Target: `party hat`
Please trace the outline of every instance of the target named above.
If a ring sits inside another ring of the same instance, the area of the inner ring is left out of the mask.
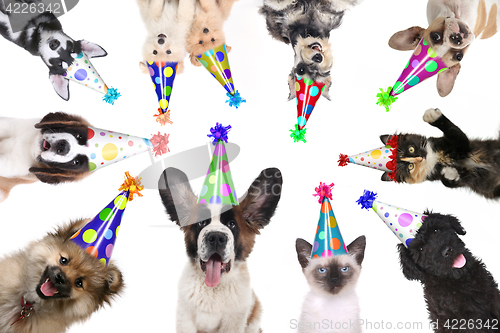
[[[199,203],[226,204],[239,205],[229,166],[228,158],[226,148],[224,142],[228,142],[227,134],[231,127],[230,125],[225,127],[218,123],[212,128],[210,130],[211,133],[206,136],[213,138],[214,152],[199,198]]]
[[[394,135],[388,140],[385,146],[368,151],[355,155],[350,156],[343,154],[339,154],[338,166],[344,166],[349,163],[352,163],[388,172],[388,176],[393,180],[396,181],[396,168],[398,136]]]
[[[117,196],[88,223],[74,234],[70,239],[105,265],[109,265],[110,258],[112,254],[122,218],[125,209],[128,201],[132,201],[134,194],[142,196],[140,192],[143,188],[140,184],[140,180],[136,177],[131,177],[127,171],[125,174],[126,179],[119,189],[121,192]]]
[[[178,63],[176,62],[147,62],[149,73],[153,82],[158,99],[159,105],[158,113],[156,116],[156,121],[163,125],[167,123],[173,123],[170,119],[170,111],[168,108],[175,78],[177,73]]]
[[[381,93],[377,94],[378,100],[377,105],[381,105],[385,107],[387,112],[390,110],[390,106],[397,100],[396,96],[407,90],[430,77],[442,72],[448,69],[448,67],[433,49],[427,41],[422,38],[403,71],[393,87],[389,87],[386,91],[380,89]]]
[[[111,131],[96,128],[88,126],[87,149],[87,155],[89,159],[89,171],[94,171],[105,166],[115,163],[153,148],[151,141],[147,139]]]
[[[66,79],[77,82],[101,93],[104,94],[103,100],[112,105],[121,95],[116,89],[108,87],[104,82],[99,74],[95,69],[88,57],[84,52],[81,52],[74,60],[72,64],[68,68],[65,74],[63,75]]]
[[[315,189],[316,193],[314,196],[319,196],[318,202],[321,203],[321,209],[311,256],[311,259],[346,254],[348,253],[346,246],[343,239],[329,200],[332,199],[331,189],[334,185],[333,183],[329,185],[320,182],[320,185]]]
[[[326,85],[325,83],[318,82],[307,78],[296,75],[295,81],[297,112],[297,123],[294,129],[290,129],[291,134],[290,135],[294,140],[295,143],[301,141],[306,142],[305,137],[306,129],[304,128],[314,108]]]
[[[365,190],[362,196],[357,201],[357,203],[366,209],[372,208],[405,246],[408,247],[411,242],[414,238],[417,231],[422,225],[423,222],[427,216],[423,214],[411,211],[384,203],[376,200],[377,194],[373,192]]]
[[[238,108],[240,104],[246,102],[246,100],[242,98],[237,90],[235,90],[232,73],[230,67],[225,43],[201,54],[196,56],[198,60],[209,72],[224,88],[227,92],[226,94],[229,99],[225,102],[232,106]]]

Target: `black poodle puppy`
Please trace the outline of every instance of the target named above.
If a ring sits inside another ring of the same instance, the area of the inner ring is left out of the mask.
[[[427,217],[407,249],[403,244],[399,244],[400,262],[404,276],[410,280],[419,280],[422,284],[430,318],[436,332],[491,332],[500,331],[500,294],[497,283],[481,261],[473,256],[458,236],[466,233],[457,218],[453,216],[426,212]]]

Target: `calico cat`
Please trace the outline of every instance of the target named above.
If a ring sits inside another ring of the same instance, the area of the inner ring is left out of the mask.
[[[439,180],[446,186],[451,188],[462,187],[468,187],[473,191],[487,198],[492,199],[500,198],[500,140],[471,140],[438,109],[428,109],[423,116],[424,121],[441,130],[445,136],[439,138],[410,134],[399,134],[396,165],[396,181],[413,184],[428,180],[432,181]],[[386,144],[391,139],[392,135],[383,135],[379,138]],[[382,175],[382,180],[387,181],[391,180],[387,172]]]
[[[364,258],[366,242],[365,236],[360,236],[347,246],[348,254],[311,259],[312,245],[300,238],[296,240],[296,248],[298,259],[311,290],[306,296],[302,307],[302,311],[298,325],[298,333],[356,333],[361,332],[359,312],[359,304],[355,289],[361,270],[361,264]]]

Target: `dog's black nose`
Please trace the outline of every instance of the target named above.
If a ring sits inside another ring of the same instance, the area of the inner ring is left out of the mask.
[[[319,54],[315,54],[312,58],[313,61],[317,63],[321,63],[323,61],[323,57],[322,55],[318,53]]]
[[[161,39],[158,39],[158,44],[161,45],[165,43],[165,40],[163,38],[159,38]]]
[[[450,38],[453,44],[457,45],[461,45],[463,40],[462,36],[461,35],[457,33],[458,34],[454,34],[450,35]]]
[[[56,285],[61,285],[65,284],[66,280],[63,274],[61,273],[57,273],[55,276],[55,281],[54,281]]]
[[[207,34],[209,31],[209,29],[208,28],[204,28],[203,31],[203,33]]]
[[[60,42],[58,40],[54,39],[49,42],[49,47],[51,50],[55,50],[60,46]]]
[[[448,257],[452,255],[453,255],[453,248],[452,248],[448,246],[449,247],[447,247],[443,250],[442,254],[444,257]]]
[[[219,249],[223,249],[226,245],[228,240],[227,236],[223,233],[219,232],[213,232],[208,235],[208,239],[207,239],[210,246],[214,248],[215,250]]]
[[[66,155],[69,151],[69,143],[65,140],[61,140],[57,142],[55,146],[56,152],[57,154],[62,155]]]

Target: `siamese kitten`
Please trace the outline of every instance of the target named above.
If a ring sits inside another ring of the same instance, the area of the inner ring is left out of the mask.
[[[426,180],[440,180],[445,186],[453,188],[458,187],[468,187],[473,191],[489,199],[495,199],[500,197],[500,140],[471,140],[438,109],[428,109],[423,116],[424,121],[441,130],[445,136],[439,138],[410,134],[399,134],[396,169],[396,181],[413,184],[422,182]],[[382,135],[380,138],[385,145],[392,135]],[[385,181],[391,180],[386,172],[381,178]]]
[[[361,266],[364,256],[366,241],[365,236],[360,236],[347,246],[348,254],[311,259],[312,245],[300,238],[296,240],[296,249],[302,270],[310,287],[310,291],[306,296],[302,307],[302,311],[298,325],[298,333],[356,333],[361,332],[359,313],[359,304],[355,289],[361,270]]]

